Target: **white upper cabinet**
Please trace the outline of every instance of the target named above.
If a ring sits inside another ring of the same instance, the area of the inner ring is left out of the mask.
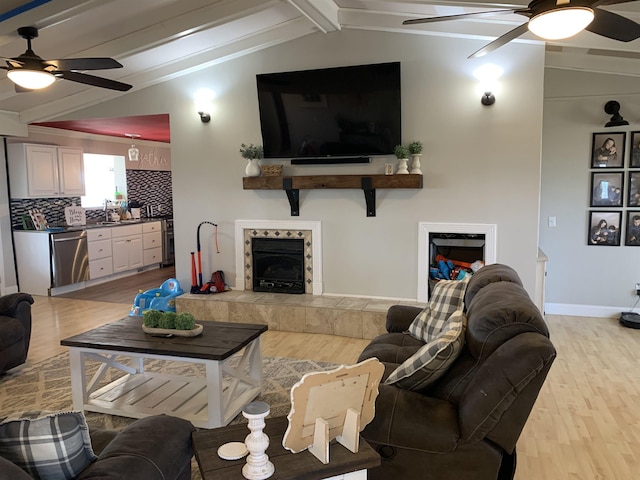
[[[79,148],[31,144],[8,144],[9,175],[12,198],[60,197],[80,196],[85,195],[83,150]]]

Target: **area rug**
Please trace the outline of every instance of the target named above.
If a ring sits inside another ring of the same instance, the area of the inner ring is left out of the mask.
[[[65,352],[37,364],[29,368],[5,375],[0,377],[0,418],[21,412],[38,410],[53,411],[72,410],[69,355]],[[280,357],[265,357],[263,361],[263,393],[256,399],[270,404],[271,412],[267,418],[288,415],[290,407],[290,389],[305,373],[330,370],[338,366],[330,363]],[[145,371],[200,376],[205,377],[202,365],[161,360],[145,360]],[[91,429],[121,430],[135,420],[130,418],[91,412],[85,412],[88,424]],[[104,381],[111,381],[122,374],[112,368]],[[91,375],[100,365],[96,362],[90,362],[88,371]],[[192,479],[201,478],[194,459]],[[231,423],[245,422],[244,417],[240,414]],[[238,361],[240,357],[236,355],[231,361]]]

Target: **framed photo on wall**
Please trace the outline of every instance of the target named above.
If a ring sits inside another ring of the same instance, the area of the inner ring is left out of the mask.
[[[623,206],[624,172],[592,172],[591,179],[591,189],[590,206],[594,207],[603,206],[610,206],[619,207]]]
[[[629,172],[628,187],[627,189],[628,193],[627,202],[627,206],[632,207],[636,207],[640,208],[640,171],[638,172]]]
[[[588,245],[613,246],[620,246],[620,230],[622,215],[622,211],[589,211]]]
[[[630,168],[640,168],[640,132],[636,131],[637,132],[631,132],[631,149],[630,164]]]
[[[626,136],[626,132],[609,132],[605,133],[594,133],[592,137],[591,160],[591,168],[622,168],[624,164],[624,152]]]
[[[627,213],[625,233],[625,246],[640,246],[640,210],[635,211],[629,210]]]

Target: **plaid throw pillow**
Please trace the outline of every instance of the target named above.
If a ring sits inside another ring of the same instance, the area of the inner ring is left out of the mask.
[[[72,479],[79,475],[87,466],[97,458],[92,449],[88,429],[84,415],[80,412],[72,412],[54,413],[36,418],[5,419],[0,425],[0,455],[20,467],[33,477],[44,480],[51,480]]]
[[[423,390],[438,380],[451,365],[459,355],[464,344],[464,333],[466,329],[466,317],[461,309],[453,313],[440,333],[434,338],[401,364],[398,368],[391,373],[384,383],[390,385],[394,384],[401,388],[412,390]]]
[[[442,280],[436,283],[433,289],[429,303],[416,317],[409,327],[408,332],[416,338],[426,343],[430,342],[434,338],[442,331],[452,313],[463,308],[464,296],[465,292],[470,276],[468,275],[462,280]]]

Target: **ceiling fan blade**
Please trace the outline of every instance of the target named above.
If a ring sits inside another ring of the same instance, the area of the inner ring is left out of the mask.
[[[482,12],[468,13],[445,16],[441,16],[424,18],[406,20],[401,24],[406,25],[429,23],[461,19],[464,18],[485,16],[501,14],[508,14],[517,13],[515,10],[512,9],[508,10],[499,10]]]
[[[77,72],[62,71],[54,73],[56,76],[68,80],[89,85],[120,91],[127,91],[132,88],[132,85],[104,78]]]
[[[528,23],[523,23],[523,24],[515,28],[473,53],[467,58],[476,58],[481,57],[493,51],[506,44],[512,40],[520,36],[528,31]]]
[[[594,11],[595,17],[591,24],[586,27],[586,30],[599,35],[616,40],[624,42],[629,42],[640,38],[640,25],[634,21],[620,15],[595,7]]]
[[[124,66],[112,58],[99,57],[97,58],[76,58],[52,60],[46,60],[45,63],[56,67],[56,70],[64,71],[79,70],[98,70],[120,68]]]
[[[597,0],[591,4],[590,7],[592,8],[602,6],[612,5],[626,3],[632,2],[637,0]]]

